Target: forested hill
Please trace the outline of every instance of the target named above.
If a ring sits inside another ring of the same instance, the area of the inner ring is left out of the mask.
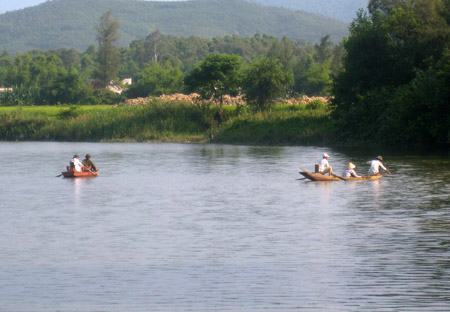
[[[242,0],[202,0],[179,2],[152,2],[128,0],[52,0],[37,6],[0,15],[0,51],[5,50],[11,53],[36,49],[76,48],[82,50],[95,43],[96,27],[100,17],[106,11],[111,9],[114,16],[118,18],[121,24],[121,45],[126,45],[133,40],[143,38],[156,28],[166,35],[189,36],[211,37],[232,34],[244,36],[251,36],[257,33],[315,42],[328,33],[335,41],[347,34],[347,24],[338,21],[308,13],[281,8],[268,7]]]
[[[364,9],[367,7],[369,0],[251,0],[265,5],[282,7],[311,12],[335,18],[340,20],[349,22],[355,18],[358,10],[362,8]]]

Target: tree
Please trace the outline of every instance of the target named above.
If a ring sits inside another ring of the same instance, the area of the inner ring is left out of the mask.
[[[119,21],[112,16],[112,12],[109,10],[100,18],[100,22],[97,28],[97,40],[99,47],[97,59],[98,64],[97,77],[105,86],[115,79],[118,71],[120,59],[119,50],[115,47],[115,43],[118,39]]]
[[[205,99],[211,99],[218,100],[221,105],[223,102],[223,96],[227,94],[234,95],[238,94],[239,90],[240,75],[239,74],[242,64],[241,58],[237,55],[223,54],[210,54],[203,61],[198,64],[196,68],[186,77],[185,82],[188,90],[197,92]]]
[[[344,45],[346,52],[344,60],[344,70],[336,77],[334,85],[335,104],[334,119],[337,121],[340,135],[362,141],[372,140],[377,137],[377,142],[407,146],[413,146],[419,144],[440,144],[448,134],[448,118],[439,118],[447,111],[443,108],[448,105],[448,93],[442,92],[448,66],[447,52],[450,48],[450,21],[447,14],[450,9],[450,0],[414,0],[402,1],[374,0],[369,14],[360,13],[350,28],[350,35]]]
[[[293,76],[291,72],[284,71],[282,64],[277,59],[265,58],[260,58],[252,62],[245,71],[242,85],[245,96],[249,103],[254,105],[257,109],[261,110],[265,108],[276,98],[282,96],[286,96],[290,89],[293,83]]]
[[[161,34],[158,29],[157,30],[153,32],[147,36],[144,42],[144,46],[146,53],[149,57],[154,63],[158,63],[159,59],[158,44],[161,39]]]
[[[151,95],[158,96],[162,94],[169,94],[181,91],[183,84],[183,72],[177,67],[175,67],[168,63],[162,65],[155,63],[150,63],[141,71],[136,75],[135,80],[136,82],[131,86],[127,92],[127,97],[145,97]]]

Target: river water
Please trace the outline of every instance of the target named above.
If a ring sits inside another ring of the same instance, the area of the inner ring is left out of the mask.
[[[393,174],[379,181],[315,183],[299,180],[298,168],[311,168],[325,150],[332,155],[330,161],[339,172],[350,159],[356,163],[360,172],[368,170],[364,162],[375,155],[350,155],[330,149],[310,147],[265,147],[163,144],[12,143],[0,143],[2,170],[0,174],[0,311],[367,311],[450,311],[450,160],[448,156],[385,156]],[[90,153],[102,172],[99,178],[77,180],[56,178],[74,153]]]

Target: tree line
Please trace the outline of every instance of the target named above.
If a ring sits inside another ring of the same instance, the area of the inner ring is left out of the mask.
[[[256,79],[255,68],[259,66],[279,77],[271,77],[279,80],[276,92],[271,91],[272,97],[281,97],[299,94],[329,95],[331,90],[332,77],[340,69],[343,50],[342,45],[334,45],[326,35],[318,44],[309,44],[284,38],[280,39],[270,36],[258,35],[248,38],[230,36],[208,39],[193,37],[186,38],[165,35],[157,31],[150,33],[145,39],[134,41],[126,48],[117,47],[119,23],[109,11],[102,16],[97,27],[97,46],[92,46],[83,52],[72,49],[63,49],[52,51],[32,51],[12,56],[4,52],[0,57],[0,86],[13,89],[13,92],[5,92],[0,94],[0,104],[7,105],[27,104],[40,105],[79,103],[90,104],[119,102],[125,98],[141,97],[182,92],[197,92],[206,98],[208,96],[215,97],[217,92],[206,92],[204,84],[210,83],[224,92],[236,94],[244,92],[241,85],[250,87],[251,79],[244,79],[246,74]],[[121,79],[132,77],[134,84],[122,95],[115,95],[103,88],[112,81],[118,83]],[[201,75],[210,70],[209,82],[202,81],[205,77]],[[227,83],[240,86],[235,88]],[[256,101],[261,103],[262,97]]]

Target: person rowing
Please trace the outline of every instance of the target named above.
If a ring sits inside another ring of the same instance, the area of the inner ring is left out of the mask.
[[[83,166],[84,166],[83,170],[85,171],[89,171],[96,172],[98,171],[95,165],[92,161],[91,159],[91,155],[86,153],[85,158],[82,162]]]
[[[383,165],[383,162],[384,160],[382,156],[377,156],[375,159],[368,162],[366,163],[370,165],[369,172],[368,170],[369,175],[377,175],[381,174],[380,172],[380,168],[386,172],[389,173],[391,172]]]
[[[326,153],[324,153],[322,157],[322,159],[319,163],[319,173],[321,173],[323,175],[327,174],[327,172],[329,176],[333,175],[333,170],[328,161],[328,159],[331,157]]]
[[[359,178],[362,177],[358,175],[355,170],[356,166],[351,162],[349,162],[346,170],[344,171],[343,176],[345,178],[349,178],[353,177],[355,178]]]

